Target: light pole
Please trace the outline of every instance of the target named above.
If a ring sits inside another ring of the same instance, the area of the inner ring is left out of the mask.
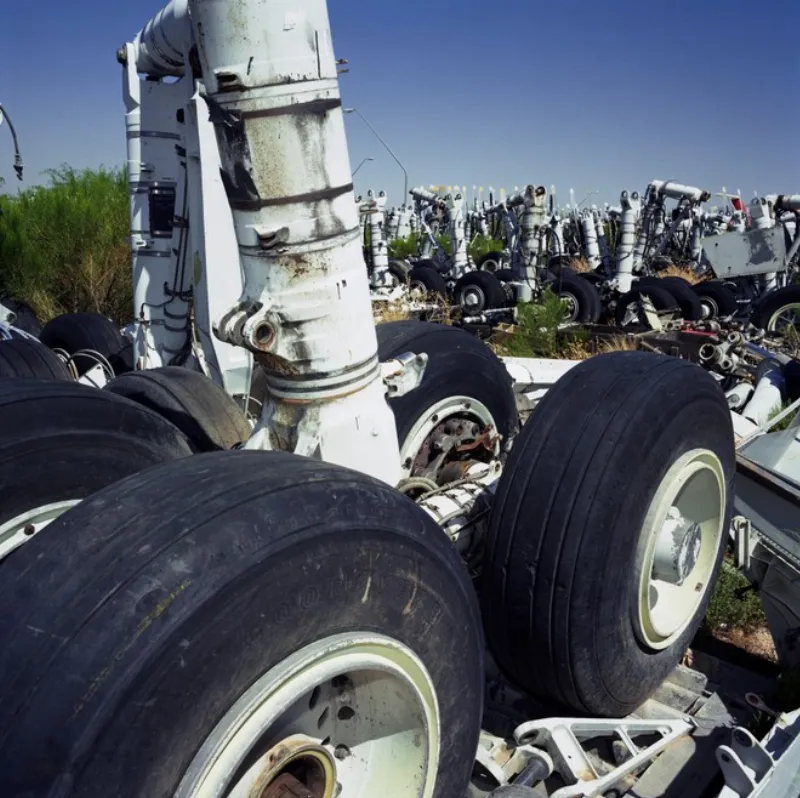
[[[373,161],[374,159],[375,158],[369,156],[362,159],[362,160],[355,169],[352,173],[354,177],[355,175],[365,163],[369,161]]]
[[[368,127],[402,170],[404,175],[404,185],[403,204],[407,203],[408,193],[408,174],[406,169],[385,141],[370,123],[357,108],[343,108],[344,114],[356,113]]]

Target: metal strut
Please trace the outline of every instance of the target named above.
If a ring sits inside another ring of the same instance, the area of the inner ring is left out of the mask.
[[[240,0],[234,5],[216,0],[172,0],[136,37],[133,48],[137,70],[158,76],[184,75],[197,80],[217,137],[221,174],[236,233],[239,255],[194,266],[208,275],[241,270],[245,281],[239,300],[215,318],[212,331],[219,340],[249,350],[265,373],[268,393],[259,422],[246,447],[290,451],[345,465],[397,485],[401,474],[396,428],[379,365],[366,266],[363,255],[326,0]]]

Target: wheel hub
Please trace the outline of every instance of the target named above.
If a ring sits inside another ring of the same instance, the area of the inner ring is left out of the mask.
[[[560,298],[565,304],[565,310],[564,317],[565,321],[573,321],[576,314],[578,304],[576,298],[571,294],[564,292],[560,293]]]
[[[437,771],[440,746],[440,718],[434,685],[421,662],[401,643],[380,635],[350,632],[316,640],[285,658],[261,676],[229,709],[208,735],[184,773],[174,798],[371,798],[400,798],[432,795]]]
[[[716,303],[710,297],[703,297],[701,300],[702,319],[705,320],[715,318],[720,314]]]
[[[462,475],[458,469],[454,472],[453,467],[458,465],[466,458],[465,465],[473,464],[475,456],[493,457],[497,442],[492,426],[484,428],[470,419],[456,416],[452,416],[437,425],[425,440],[413,462],[413,474],[430,478],[440,484],[444,481],[460,478]]]
[[[481,289],[476,286],[471,286],[463,290],[461,305],[470,310],[477,311],[482,310],[485,304],[485,298]]]
[[[282,741],[267,753],[265,770],[252,787],[248,798],[333,798],[336,786],[336,772],[334,760],[326,749],[304,735],[294,735]]]
[[[793,303],[785,305],[777,310],[768,321],[767,329],[781,334],[788,337],[796,337],[800,331],[800,304]]]
[[[711,450],[697,449],[685,453],[668,470],[652,500],[644,522],[639,549],[639,606],[635,621],[637,635],[643,643],[653,650],[662,650],[674,643],[690,624],[712,583],[712,576],[725,533],[724,521],[727,496],[724,469],[718,457]]]
[[[35,508],[11,519],[5,523],[0,525],[0,560],[24,543],[31,539],[49,524],[72,507],[79,503],[79,499],[57,502]]]
[[[671,507],[656,545],[654,559],[653,574],[655,578],[676,585],[682,585],[697,563],[702,543],[702,530],[700,524],[685,519],[677,508]]]

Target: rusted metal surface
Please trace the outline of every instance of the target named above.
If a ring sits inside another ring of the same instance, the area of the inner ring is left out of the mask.
[[[319,794],[313,792],[292,775],[288,773],[284,773],[279,776],[269,785],[265,789],[260,795],[253,796],[253,798],[319,798]]]

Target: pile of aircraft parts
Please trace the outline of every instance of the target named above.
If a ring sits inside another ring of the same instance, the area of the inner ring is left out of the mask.
[[[373,270],[371,285],[363,258],[326,1],[220,3],[216,0],[172,0],[118,53],[125,95],[134,290],[133,321],[123,330],[97,314],[70,314],[50,320],[37,335],[0,323],[0,756],[2,795],[144,798],[518,798],[617,795],[789,796],[799,776],[799,715],[777,713],[767,732],[756,737],[724,703],[733,688],[680,665],[704,616],[729,540],[761,591],[781,658],[792,664],[798,627],[796,427],[771,433],[764,408],[792,373],[766,340],[744,330],[685,327],[642,286],[636,301],[659,334],[698,335],[697,361],[657,353],[617,352],[570,364],[500,358],[466,330],[413,320],[373,324],[373,292],[391,293],[380,195],[361,200]],[[504,291],[528,302],[548,279],[623,298],[633,290],[635,258],[618,249],[624,268],[599,284],[548,261],[546,281],[533,257],[543,194],[529,189],[487,210],[520,236]],[[434,217],[446,220],[455,248],[409,269],[409,283],[436,275],[477,300],[498,273],[469,267],[462,197],[438,198],[415,188],[419,227],[434,247]],[[703,192],[655,183],[644,212],[642,258],[658,246],[662,198],[678,194],[693,208]],[[735,430],[730,408],[738,402],[750,428]],[[523,425],[518,411],[522,396],[534,406]],[[621,241],[639,241],[623,223]]]
[[[370,219],[371,283],[375,301],[397,301],[404,285],[418,292],[431,292],[451,301],[468,322],[510,320],[515,304],[539,298],[548,286],[564,299],[566,322],[592,323],[613,320],[622,327],[644,322],[640,299],[645,296],[658,311],[678,306],[686,321],[749,314],[756,325],[773,331],[793,319],[800,304],[800,289],[794,283],[800,239],[797,217],[800,207],[800,195],[773,195],[754,199],[749,209],[735,196],[729,209],[702,210],[711,192],[671,182],[652,181],[642,201],[637,194],[622,193],[619,207],[557,209],[544,186],[531,186],[496,203],[477,204],[467,213],[462,193],[440,196],[419,187],[410,192],[415,205],[387,213],[385,195],[380,195],[380,207],[362,205],[362,220]],[[420,230],[417,255],[406,262],[388,260],[388,235],[399,228],[384,223],[389,217],[403,220],[402,230]],[[469,246],[476,236],[485,235],[490,230],[506,244],[502,251],[487,252],[473,264]],[[450,252],[440,241],[446,233]]]

